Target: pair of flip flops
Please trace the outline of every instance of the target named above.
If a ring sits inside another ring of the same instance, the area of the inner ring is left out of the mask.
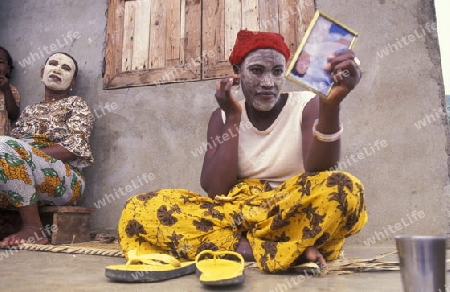
[[[127,252],[128,262],[124,265],[116,265],[106,266],[105,275],[112,280],[122,282],[156,282],[180,277],[186,275],[196,273],[201,283],[210,286],[221,286],[239,284],[243,283],[244,279],[244,260],[239,253],[228,251],[218,251],[204,250],[197,255],[195,261],[182,262],[168,254],[149,254],[141,253],[136,250],[131,250]]]

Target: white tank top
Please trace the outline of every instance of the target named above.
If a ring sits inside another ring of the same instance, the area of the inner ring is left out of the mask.
[[[264,131],[260,131],[251,124],[247,115],[245,108],[245,99],[240,101],[242,109],[241,123],[239,127],[238,158],[238,178],[253,178],[267,180],[272,187],[276,187],[289,178],[304,171],[302,155],[302,134],[301,129],[302,113],[305,106],[316,94],[305,90],[301,92],[290,92],[286,103],[279,115],[272,125]],[[222,117],[225,121],[225,115],[222,110]]]

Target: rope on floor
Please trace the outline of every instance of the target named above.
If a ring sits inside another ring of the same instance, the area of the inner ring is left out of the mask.
[[[49,252],[60,253],[77,254],[96,255],[116,257],[124,257],[123,253],[119,250],[109,249],[103,249],[91,247],[87,247],[72,245],[56,245],[58,246],[53,245],[25,244],[20,245],[11,247],[1,248],[0,249],[13,250],[21,250],[36,251]]]

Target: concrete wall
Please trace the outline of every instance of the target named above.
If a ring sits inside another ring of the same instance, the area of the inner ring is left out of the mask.
[[[342,117],[345,127],[343,143],[343,169],[355,174],[364,182],[370,219],[364,231],[348,241],[353,244],[361,244],[377,234],[381,240],[373,240],[378,244],[385,243],[380,232],[392,243],[394,233],[445,234],[446,227],[444,187],[448,184],[448,173],[446,147],[446,128],[440,114],[443,97],[441,71],[435,31],[423,33],[421,27],[435,22],[432,0],[391,1],[319,0],[317,6],[361,33],[355,50],[362,62],[364,77],[360,85],[342,105]],[[16,67],[12,81],[19,89],[23,98],[22,107],[40,101],[43,97],[43,87],[40,82],[39,71],[47,55],[43,46],[71,53],[77,60],[81,71],[75,94],[85,97],[97,116],[92,142],[96,163],[86,170],[87,182],[87,196],[81,204],[93,207],[101,200],[106,204],[97,210],[92,221],[93,230],[114,231],[123,205],[127,198],[137,193],[163,188],[184,188],[203,193],[199,185],[199,177],[203,158],[192,154],[205,141],[207,121],[216,106],[214,95],[214,80],[209,81],[102,91],[102,63],[104,48],[107,0],[78,1],[72,0],[16,0],[2,1],[0,45],[7,47],[13,55]],[[415,33],[423,35],[383,57],[379,56],[381,49]],[[426,125],[419,129],[414,125],[425,118]],[[22,60],[32,56],[36,60],[27,65]],[[298,86],[288,83],[286,90],[298,90]],[[78,37],[70,42],[69,34]]]

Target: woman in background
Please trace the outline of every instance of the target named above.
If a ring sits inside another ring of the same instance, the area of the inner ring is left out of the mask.
[[[89,142],[94,120],[93,115],[84,99],[70,94],[75,83],[78,71],[77,63],[73,57],[65,53],[55,53],[46,60],[45,65],[41,70],[41,77],[44,84],[44,99],[40,102],[25,108],[19,118],[11,134],[13,138],[5,136],[0,136],[0,208],[18,209],[23,223],[21,230],[14,234],[8,236],[0,243],[1,247],[11,246],[26,242],[42,244],[47,243],[48,239],[35,235],[42,234],[43,227],[38,212],[38,205],[70,205],[76,202],[84,192],[84,178],[80,170],[92,164],[93,160]]]
[[[19,116],[20,110],[20,95],[16,87],[10,84],[11,73],[14,68],[12,58],[9,52],[4,48],[0,46],[0,135],[9,135],[12,121],[16,120]]]

